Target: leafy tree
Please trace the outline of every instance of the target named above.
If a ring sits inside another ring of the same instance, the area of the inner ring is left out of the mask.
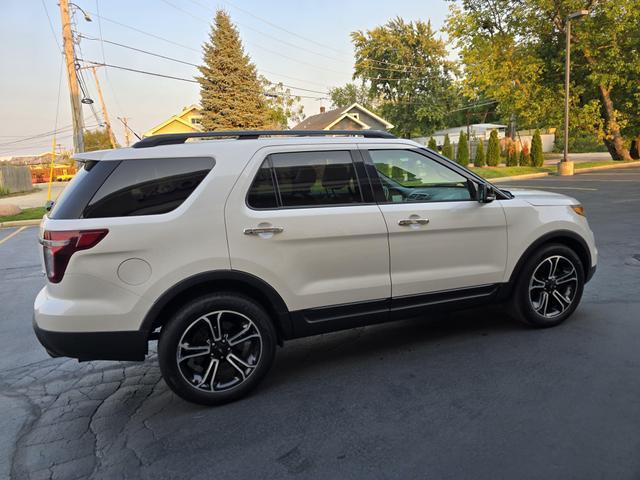
[[[526,142],[522,146],[520,153],[520,157],[519,162],[520,166],[530,166],[531,164],[531,156],[529,146]]]
[[[484,141],[480,140],[476,148],[476,152],[474,160],[474,166],[477,167],[482,167],[486,165],[485,155],[484,148]]]
[[[355,50],[355,65],[354,78],[368,81],[371,97],[380,99],[382,103],[380,110],[381,115],[396,126],[392,132],[404,137],[425,133],[441,126],[448,112],[456,106],[458,100],[453,87],[454,64],[449,60],[445,42],[437,37],[429,22],[407,22],[399,17],[391,20],[386,24],[365,32],[357,31],[351,34]]]
[[[442,150],[442,155],[450,159],[453,159],[454,155],[453,154],[453,147],[450,141],[448,134],[446,134],[444,138],[444,140]]]
[[[272,83],[262,75],[260,78],[265,93],[267,105],[271,122],[267,127],[273,129],[287,129],[290,125],[299,123],[305,118],[303,106],[300,103],[301,98],[292,94],[290,89],[284,87],[282,83]]]
[[[533,136],[531,144],[531,165],[537,167],[542,167],[544,161],[542,147],[542,141],[540,133],[538,129],[536,129]]]
[[[459,52],[465,70],[464,91],[470,95],[476,93],[499,101],[499,110],[504,116],[515,113],[520,124],[531,126],[558,126],[562,124],[563,113],[562,102],[556,101],[564,95],[563,80],[567,15],[579,8],[589,7],[590,15],[572,24],[572,71],[570,128],[588,128],[603,141],[614,159],[629,159],[628,142],[640,134],[640,28],[640,11],[637,0],[621,0],[614,2],[587,1],[588,5],[574,0],[462,0],[460,6],[452,5],[446,29]]]
[[[461,130],[459,137],[458,145],[456,153],[456,162],[461,165],[466,167],[469,163],[469,156],[468,141],[465,133]]]
[[[91,151],[109,149],[113,148],[106,128],[102,129],[96,129],[92,131],[88,130],[83,133],[85,150],[88,152]]]
[[[431,136],[428,142],[428,148],[434,151],[437,151],[437,145],[436,140],[432,137]]]
[[[486,160],[487,165],[493,167],[498,166],[500,159],[500,147],[497,132],[495,129],[491,131],[488,146]]]
[[[510,167],[518,166],[518,159],[519,161],[518,153],[516,147],[515,142],[510,142],[507,149],[506,161],[506,165]]]
[[[371,96],[370,87],[363,82],[357,83],[348,83],[341,87],[330,88],[328,92],[333,108],[346,108],[355,103],[357,103],[370,110],[375,110],[377,102]]]
[[[255,66],[244,51],[239,35],[228,14],[222,10],[217,10],[208,40],[203,46],[203,65],[198,68],[201,74],[197,79],[200,84],[202,115],[201,123],[204,130],[258,129],[268,127],[273,120],[273,115],[269,110],[263,90],[263,86],[258,78]]]

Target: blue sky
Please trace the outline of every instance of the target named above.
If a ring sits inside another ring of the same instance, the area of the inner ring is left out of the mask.
[[[371,29],[397,15],[409,20],[430,20],[437,30],[442,27],[448,8],[444,0],[293,1],[219,0],[75,0],[94,20],[89,24],[80,15],[76,14],[77,30],[88,37],[102,38],[197,64],[201,62],[201,45],[207,39],[214,10],[221,7],[227,10],[238,27],[246,49],[259,71],[271,80],[319,92],[350,81],[353,64],[350,31]],[[51,136],[8,144],[22,137],[54,130],[62,56],[54,40],[60,41],[60,17],[56,0],[2,0],[0,7],[0,55],[3,65],[0,81],[0,155],[37,153],[49,149]],[[197,103],[199,96],[197,84],[149,76],[113,69],[98,69],[108,109],[119,140],[123,141],[122,130],[116,116],[127,116],[134,130],[141,133],[159,123],[189,104]],[[80,45],[83,59],[118,65],[192,79],[196,72],[194,67],[164,60],[111,45],[83,38]],[[58,128],[71,125],[67,80],[62,76]],[[317,114],[321,105],[330,106],[326,100],[304,99],[305,114]],[[89,92],[100,115],[94,81],[87,70],[85,77]],[[84,107],[85,124],[95,125],[96,121],[89,107]],[[59,135],[60,144],[72,145],[68,129]],[[293,90],[296,94],[323,97],[321,93]],[[51,18],[55,39],[45,13],[45,5]],[[133,27],[158,37],[146,35],[117,23]]]

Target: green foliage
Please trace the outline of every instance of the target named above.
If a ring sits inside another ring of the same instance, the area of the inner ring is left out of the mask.
[[[83,135],[84,139],[84,148],[86,152],[92,151],[108,149],[112,149],[113,148],[111,144],[109,136],[106,128],[102,129],[97,129],[92,131],[86,130]]]
[[[272,83],[265,77],[261,75],[260,80],[263,85],[267,100],[267,107],[269,112],[269,116],[271,121],[267,128],[272,129],[286,129],[289,127],[301,122],[305,118],[303,106],[300,103],[301,98],[292,94],[290,88],[285,88],[282,83]]]
[[[528,146],[524,145],[520,152],[519,163],[520,166],[531,166],[531,155],[529,151]]]
[[[484,141],[480,140],[477,145],[476,152],[474,159],[474,166],[477,167],[482,167],[486,165],[486,162],[484,148]]]
[[[355,67],[354,78],[359,78],[368,82],[371,97],[379,99],[382,103],[380,111],[383,117],[395,125],[393,132],[402,137],[423,134],[442,125],[448,111],[453,109],[458,100],[453,84],[454,63],[449,60],[445,42],[437,37],[429,22],[407,22],[400,18],[395,18],[386,24],[365,32],[357,31],[351,34],[355,52]],[[410,67],[398,69],[397,65]]]
[[[559,101],[564,95],[563,74],[565,57],[566,19],[568,14],[588,5],[574,0],[464,0],[451,6],[446,31],[460,54],[465,73],[462,84],[464,94],[470,98],[488,98],[499,102],[499,112],[504,117],[515,113],[520,127],[561,126],[563,117],[563,102]],[[640,11],[638,0],[617,0],[613,2],[588,2],[589,15],[572,23],[572,38],[570,116],[570,129],[587,129],[607,146],[613,157],[625,159],[629,157],[627,145],[640,131]]]
[[[466,167],[469,163],[469,155],[468,140],[466,134],[461,130],[459,137],[458,145],[456,153],[456,162],[461,165]]]
[[[580,127],[571,128],[570,125],[569,134],[569,152],[574,153],[606,152],[607,149],[602,140],[589,129],[579,128]],[[554,152],[563,152],[564,148],[564,139],[563,128],[558,128],[555,133]]]
[[[542,141],[539,130],[536,129],[532,139],[531,146],[531,166],[537,167],[541,167],[544,161],[542,147]]]
[[[212,131],[217,130],[254,129],[268,128],[274,120],[274,114],[270,110],[254,65],[244,50],[239,35],[228,14],[221,10],[217,10],[208,41],[203,46],[203,65],[197,68],[201,74],[197,79],[200,84],[202,115],[201,121],[203,129]]]
[[[437,151],[437,145],[436,140],[432,137],[431,136],[428,142],[428,148],[434,151]]]
[[[506,166],[511,167],[513,167],[518,166],[518,162],[519,158],[518,153],[515,147],[515,145],[514,145],[509,148],[509,149],[507,153],[506,160]]]
[[[497,166],[500,162],[500,147],[497,132],[497,130],[491,130],[487,151],[486,161],[487,165],[493,167]]]
[[[370,87],[363,81],[357,84],[355,83],[348,83],[341,87],[330,88],[328,92],[333,108],[346,108],[356,103],[370,110],[374,111],[376,108],[376,101],[371,95]]]
[[[448,158],[453,160],[454,158],[453,151],[453,147],[450,141],[448,134],[446,134],[444,138],[444,140],[442,150],[442,155]]]

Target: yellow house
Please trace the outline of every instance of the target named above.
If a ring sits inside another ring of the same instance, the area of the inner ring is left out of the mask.
[[[188,133],[201,131],[200,119],[201,115],[199,107],[196,105],[192,105],[185,108],[179,113],[169,118],[169,119],[145,132],[143,136],[146,137],[159,134],[178,133]]]

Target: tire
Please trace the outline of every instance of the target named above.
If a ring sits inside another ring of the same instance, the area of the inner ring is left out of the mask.
[[[571,248],[560,244],[550,244],[540,248],[527,260],[517,279],[511,303],[511,310],[515,317],[529,326],[540,328],[545,328],[558,325],[568,318],[576,309],[580,301],[583,291],[585,279],[584,268],[580,259]]]
[[[219,405],[239,399],[255,388],[268,372],[275,356],[276,340],[275,330],[270,318],[261,305],[247,297],[232,293],[216,293],[197,298],[179,309],[162,329],[158,347],[159,364],[163,378],[172,391],[185,400],[203,405]]]

